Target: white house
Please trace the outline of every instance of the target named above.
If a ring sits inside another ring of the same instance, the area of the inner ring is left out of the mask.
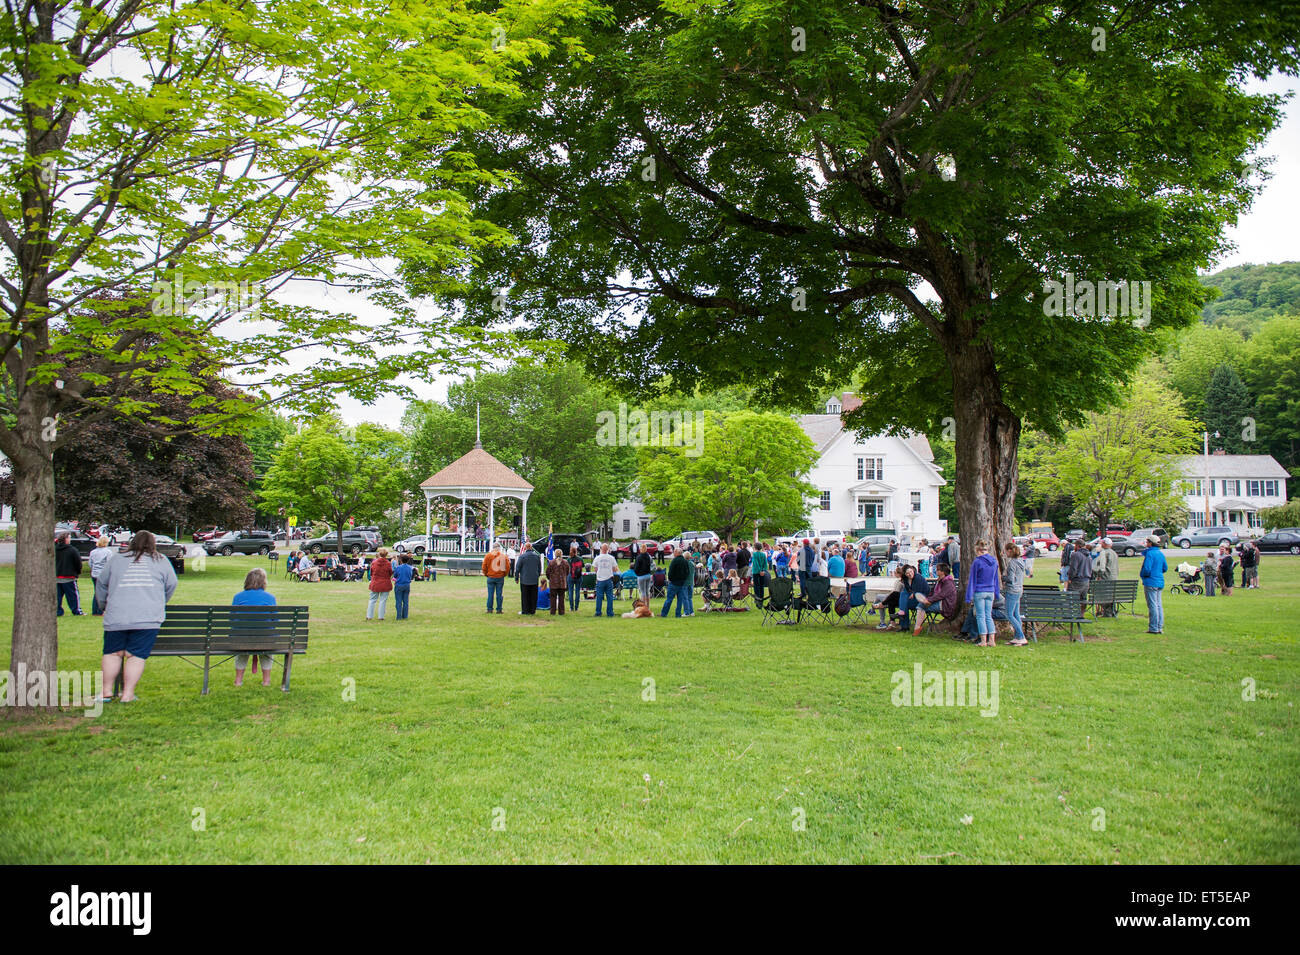
[[[1184,501],[1189,513],[1189,527],[1230,526],[1239,533],[1261,528],[1260,510],[1285,504],[1287,500],[1286,482],[1291,474],[1270,455],[1234,455],[1217,452],[1212,454],[1179,456],[1175,463],[1178,470],[1184,477]],[[1209,525],[1206,519],[1207,502],[1210,510]]]
[[[808,481],[818,488],[818,495],[809,501],[808,522],[814,531],[838,530],[846,534],[873,526],[902,535],[937,537],[947,533],[946,522],[939,519],[939,488],[947,483],[935,465],[928,441],[922,435],[902,436],[876,435],[861,440],[843,428],[840,412],[856,408],[861,401],[849,393],[828,400],[825,414],[803,415],[796,419],[815,446],[820,457],[810,472]],[[631,496],[614,507],[612,521],[613,536],[619,540],[645,535],[654,515],[637,498],[634,487]]]
[[[808,478],[818,490],[818,497],[810,503],[812,530],[840,530],[846,533],[876,527],[902,535],[936,537],[947,534],[946,522],[939,519],[939,488],[947,483],[935,464],[928,440],[923,436],[874,435],[862,438],[844,429],[840,414],[860,406],[861,400],[850,393],[828,400],[825,414],[799,416],[798,421],[820,455]]]

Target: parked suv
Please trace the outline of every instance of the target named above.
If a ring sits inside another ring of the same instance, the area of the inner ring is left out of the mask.
[[[1169,535],[1163,528],[1155,527],[1144,527],[1133,530],[1122,542],[1112,541],[1113,548],[1118,551],[1124,556],[1130,557],[1135,556],[1145,549],[1147,539],[1153,537],[1157,539],[1162,547],[1169,545]]]
[[[1213,526],[1200,528],[1186,528],[1173,539],[1173,543],[1183,549],[1187,549],[1193,546],[1202,546],[1235,545],[1238,541],[1236,533],[1232,528],[1225,526]]]
[[[354,555],[358,555],[378,547],[377,536],[369,532],[357,530],[348,530],[343,533],[343,550]],[[303,549],[314,555],[327,551],[337,550],[339,539],[338,532],[331,531],[319,537],[304,541],[302,545]]]
[[[697,532],[685,531],[660,545],[661,553],[670,554],[673,548],[678,547],[695,551],[707,544],[715,547],[721,543],[719,536],[713,531],[701,531]]]
[[[232,531],[204,543],[203,547],[207,554],[229,556],[236,553],[267,555],[274,547],[274,542],[270,533],[265,531]]]
[[[569,533],[560,533],[552,535],[541,535],[534,541],[532,547],[544,557],[549,541],[553,543],[554,553],[568,555],[572,544],[576,542],[579,548],[579,556],[586,557],[592,553],[589,539],[585,535]]]
[[[896,539],[894,535],[885,534],[883,535],[868,535],[861,538],[855,543],[855,548],[860,551],[863,546],[868,546],[870,557],[886,558],[888,555],[889,543],[892,539]]]

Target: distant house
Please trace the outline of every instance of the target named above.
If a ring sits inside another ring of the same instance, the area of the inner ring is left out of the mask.
[[[850,392],[827,400],[825,414],[799,416],[797,420],[820,455],[808,478],[819,492],[810,503],[812,530],[840,530],[848,534],[879,529],[914,536],[938,537],[947,533],[946,522],[939,519],[939,488],[947,483],[935,462],[928,440],[923,435],[874,435],[862,438],[844,429],[840,414],[858,408],[862,401]]]
[[[818,459],[807,478],[819,491],[808,503],[807,522],[813,531],[834,530],[849,534],[877,529],[912,536],[939,537],[947,532],[946,522],[939,519],[939,488],[947,483],[934,462],[929,442],[920,435],[902,436],[876,435],[861,440],[844,429],[840,413],[860,406],[860,400],[850,392],[827,400],[825,414],[803,415],[796,418],[818,452]],[[630,495],[613,509],[613,537],[623,539],[645,535],[654,516],[637,497],[635,486]]]
[[[1237,455],[1215,453],[1210,455],[1186,455],[1176,459],[1175,466],[1183,478],[1184,501],[1189,513],[1189,527],[1228,526],[1239,532],[1261,529],[1260,510],[1285,504],[1287,500],[1286,482],[1291,474],[1270,455]],[[1205,523],[1207,500],[1210,512],[1209,524]]]

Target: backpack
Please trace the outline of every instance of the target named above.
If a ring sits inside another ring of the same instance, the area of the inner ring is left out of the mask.
[[[847,616],[850,611],[850,600],[847,591],[838,596],[834,605],[835,612],[841,617]]]

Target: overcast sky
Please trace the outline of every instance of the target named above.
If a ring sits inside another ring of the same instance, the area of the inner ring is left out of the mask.
[[[1295,221],[1300,211],[1300,107],[1299,101],[1300,81],[1279,77],[1270,82],[1252,84],[1252,92],[1261,89],[1276,93],[1292,93],[1292,98],[1285,106],[1285,118],[1267,141],[1259,156],[1271,158],[1270,178],[1249,212],[1235,226],[1228,229],[1228,236],[1235,248],[1224,256],[1211,271],[1246,263],[1257,264],[1300,260],[1300,229]],[[397,427],[405,407],[405,401],[394,397],[382,399],[369,407],[351,399],[340,400],[340,411],[347,422],[374,421],[390,427]],[[439,400],[446,398],[447,387],[455,379],[445,378],[431,383],[410,382],[421,397]],[[357,309],[364,315],[372,310],[362,303]]]

